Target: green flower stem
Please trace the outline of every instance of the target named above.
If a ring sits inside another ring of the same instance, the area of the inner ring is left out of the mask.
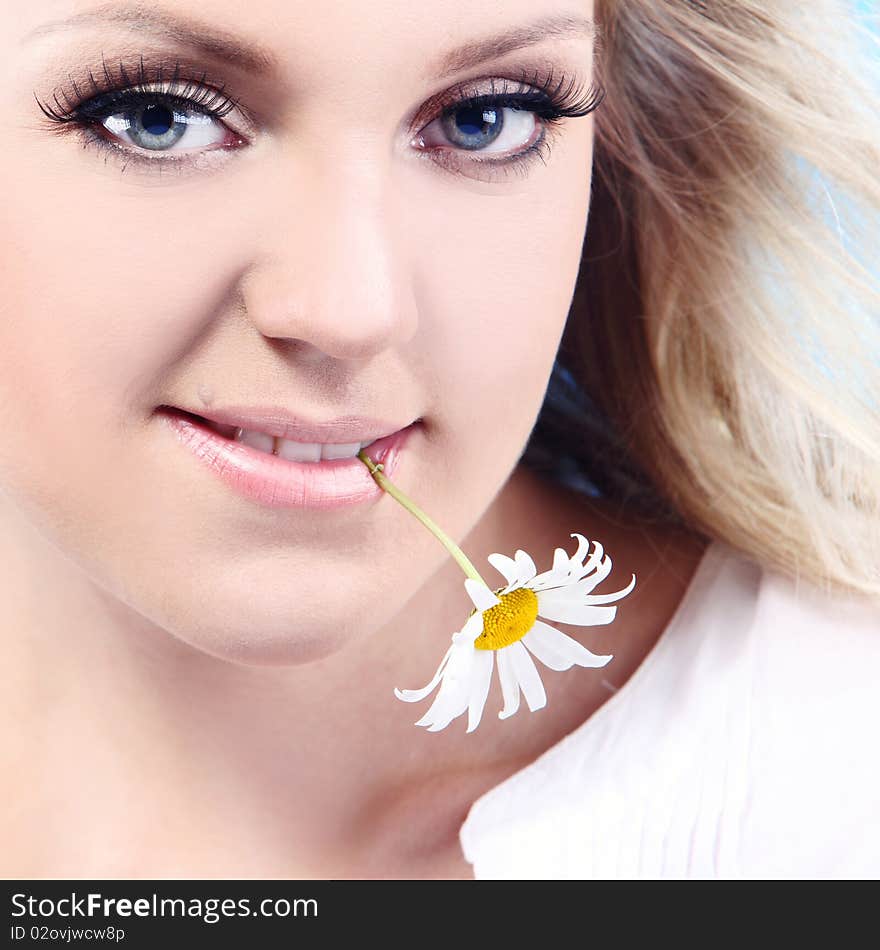
[[[479,582],[488,588],[489,586],[463,552],[447,534],[425,513],[383,474],[383,465],[374,463],[365,453],[363,449],[356,455],[368,468],[373,478],[380,487],[423,523],[445,547],[456,561],[467,576]]]

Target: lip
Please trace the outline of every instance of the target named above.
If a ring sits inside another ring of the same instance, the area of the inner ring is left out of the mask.
[[[283,407],[265,407],[243,406],[211,407],[210,412],[195,412],[184,407],[164,407],[160,409],[177,409],[209,420],[221,426],[236,427],[259,432],[282,439],[306,443],[328,443],[347,444],[381,439],[405,428],[398,422],[359,416],[347,416],[326,422],[314,421],[295,415]]]
[[[188,449],[226,484],[242,496],[269,508],[305,508],[323,510],[359,505],[377,501],[384,492],[375,481],[364,463],[358,458],[329,460],[317,462],[296,462],[272,455],[226,437],[210,428],[204,420],[185,410],[163,406],[156,413]],[[376,463],[382,463],[385,474],[391,476],[398,467],[402,450],[419,423],[419,419],[406,427],[377,440],[364,451]]]

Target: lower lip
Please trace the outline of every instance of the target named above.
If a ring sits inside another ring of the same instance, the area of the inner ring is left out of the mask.
[[[194,417],[162,409],[159,414],[187,448],[224,482],[242,496],[267,507],[284,508],[332,509],[375,502],[384,493],[373,478],[365,464],[358,458],[330,460],[312,463],[290,461],[224,437]],[[383,472],[390,476],[397,469],[401,451],[418,422],[370,444],[364,451],[370,459],[383,465]]]

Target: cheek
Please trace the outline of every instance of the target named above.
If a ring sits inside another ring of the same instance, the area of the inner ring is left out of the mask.
[[[134,538],[144,557],[158,525],[168,523],[168,497],[158,497],[142,430],[174,364],[197,355],[199,340],[209,331],[228,286],[230,269],[208,259],[217,252],[217,242],[194,242],[195,226],[179,228],[181,195],[179,189],[121,182],[119,169],[81,153],[72,142],[32,147],[25,140],[0,159],[5,180],[16,180],[17,187],[4,195],[0,245],[0,284],[3,288],[0,334],[0,420],[4,435],[0,449],[0,485],[46,534],[56,537],[64,548],[96,557],[130,559]]]
[[[157,222],[168,212],[168,202],[134,197],[125,202],[99,175],[86,175],[71,173],[68,190],[62,176],[51,180],[50,188],[36,181],[23,183],[21,193],[26,199],[5,202],[6,215],[0,235],[0,277],[3,281],[6,315],[0,326],[4,365],[3,406],[19,404],[24,396],[35,420],[57,423],[60,414],[70,417],[76,414],[82,424],[120,402],[144,374],[155,373],[157,359],[187,345],[187,334],[198,332],[194,322],[208,315],[199,281],[183,278],[185,258],[174,248],[174,241]]]
[[[10,466],[44,466],[64,458],[67,479],[90,474],[95,454],[117,442],[121,430],[146,418],[154,404],[149,398],[162,390],[164,372],[193,352],[209,329],[228,290],[230,268],[222,265],[222,247],[198,238],[205,221],[188,222],[178,187],[145,183],[143,177],[125,183],[117,166],[81,152],[71,140],[51,144],[21,141],[3,160],[4,178],[19,183],[3,200],[3,222],[0,228],[0,285],[4,290],[0,326],[0,419],[5,435],[2,459],[10,478]],[[44,448],[39,455],[30,450],[35,442]]]
[[[428,289],[420,297],[420,327],[427,353],[445,354],[444,360],[435,362],[433,371],[448,373],[447,380],[437,379],[439,413],[449,410],[448,422],[462,428],[461,453],[471,461],[461,463],[471,468],[478,459],[482,468],[493,454],[513,466],[538,415],[569,311],[578,272],[589,203],[591,150],[588,139],[569,136],[565,150],[558,145],[548,169],[542,166],[514,192],[474,193],[453,186],[441,201],[422,199],[418,207],[441,209],[429,223],[420,245],[428,250],[420,259],[420,285]]]

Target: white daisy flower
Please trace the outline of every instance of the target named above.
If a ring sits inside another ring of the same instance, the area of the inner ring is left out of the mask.
[[[576,553],[570,558],[562,547],[555,550],[552,569],[539,575],[532,557],[518,549],[513,559],[501,554],[491,554],[487,560],[506,578],[507,586],[492,591],[481,581],[469,576],[463,583],[476,608],[460,630],[453,635],[451,644],[431,681],[422,689],[393,691],[401,701],[418,702],[440,685],[440,689],[430,708],[415,724],[438,732],[467,710],[468,718],[467,732],[475,731],[481,719],[489,690],[496,656],[504,704],[498,715],[505,720],[519,709],[520,690],[532,712],[546,705],[546,692],[532,656],[551,669],[561,671],[574,666],[603,667],[614,655],[595,655],[574,639],[540,619],[585,626],[608,624],[614,620],[617,606],[606,606],[629,594],[635,586],[635,574],[625,589],[605,594],[590,593],[609,573],[613,563],[599,542],[593,542],[593,551],[587,556],[591,542],[578,532],[571,535],[579,540]]]
[[[382,463],[375,463],[362,449],[357,455],[380,487],[423,523],[447,549],[466,575],[465,587],[475,607],[460,631],[452,635],[452,642],[430,682],[420,690],[393,690],[398,698],[409,703],[419,701],[441,685],[432,705],[416,724],[437,732],[468,710],[467,732],[472,732],[480,722],[489,690],[496,653],[504,705],[498,716],[503,720],[517,712],[521,690],[532,712],[546,705],[546,694],[532,655],[552,670],[567,670],[573,665],[602,668],[614,656],[593,654],[572,638],[538,618],[571,624],[589,626],[611,623],[618,608],[606,606],[630,593],[635,584],[635,574],[627,588],[600,596],[590,592],[610,573],[612,562],[597,541],[587,559],[591,542],[577,532],[569,536],[578,538],[578,549],[572,558],[561,548],[555,549],[552,569],[539,575],[531,556],[517,549],[514,559],[494,553],[487,560],[506,578],[507,586],[492,591],[456,543],[423,511],[384,475]]]

